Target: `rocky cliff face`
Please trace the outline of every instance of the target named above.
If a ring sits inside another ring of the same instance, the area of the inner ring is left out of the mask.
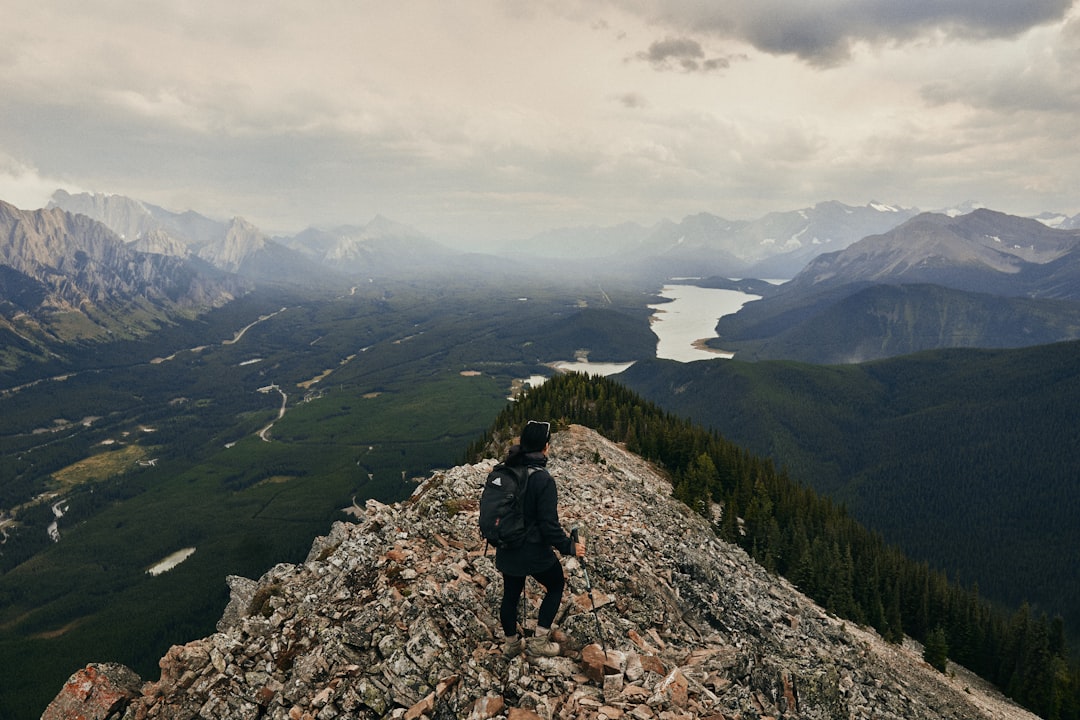
[[[97,193],[80,193],[73,195],[58,189],[51,198],[48,209],[59,208],[73,214],[80,214],[99,221],[118,235],[120,239],[141,251],[185,257],[190,254],[186,245],[180,240],[169,235],[154,216],[152,210],[143,203],[123,196]]]
[[[305,564],[276,566],[257,581],[231,577],[232,599],[214,635],[172,648],[160,662],[161,678],[147,683],[120,665],[93,665],[74,675],[44,714],[43,718],[279,718],[639,718],[1031,718],[955,667],[953,676],[939,675],[920,660],[917,648],[888,646],[873,635],[831,617],[787,583],[767,574],[739,549],[717,540],[706,521],[670,499],[670,485],[656,469],[587,429],[575,426],[554,436],[550,468],[559,483],[562,524],[588,529],[586,566],[567,558],[568,593],[555,626],[564,654],[547,659],[502,658],[496,617],[502,582],[477,532],[477,497],[491,461],[436,473],[421,484],[410,499],[394,507],[369,502],[353,523],[336,523],[328,535],[315,541]],[[527,629],[535,620],[538,596],[531,580],[527,590]],[[585,569],[594,588],[592,601],[586,589]]]
[[[114,310],[133,303],[147,303],[163,312],[217,306],[228,302],[244,290],[242,283],[230,278],[201,273],[184,259],[137,251],[126,245],[106,226],[85,216],[72,214],[59,209],[23,211],[0,201],[0,265],[9,268],[8,274],[21,280],[20,286],[36,290],[9,295],[0,293],[0,303],[6,301],[18,311],[33,314],[56,312],[95,312],[107,316]],[[123,310],[114,313],[122,319]]]

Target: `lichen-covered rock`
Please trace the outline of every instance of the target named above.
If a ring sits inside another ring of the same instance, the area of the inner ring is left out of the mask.
[[[72,675],[61,691],[43,713],[42,720],[106,720],[119,717],[133,699],[139,696],[143,682],[135,672],[123,665],[112,663],[90,664]]]
[[[1034,718],[966,677],[963,683],[927,668],[915,648],[886,645],[875,635],[832,618],[786,582],[768,574],[739,549],[718,540],[707,521],[670,498],[670,484],[656,468],[585,428],[573,427],[554,436],[549,467],[559,484],[561,520],[587,530],[587,565],[565,558],[568,589],[554,632],[564,651],[556,658],[503,658],[497,612],[503,582],[477,531],[477,497],[494,460],[437,473],[423,481],[409,499],[392,507],[371,500],[355,523],[336,523],[325,537],[317,539],[303,565],[278,564],[257,581],[229,577],[232,599],[215,635],[172,648],[161,661],[161,678],[140,688],[138,679],[126,676],[126,695],[95,716],[91,698],[106,699],[102,690],[80,696],[65,688],[53,705],[91,717],[124,719],[329,720],[336,718],[528,718],[555,719],[758,718],[853,719],[932,718]],[[531,632],[540,598],[539,586],[527,585],[525,632]],[[586,569],[594,592],[587,592]]]

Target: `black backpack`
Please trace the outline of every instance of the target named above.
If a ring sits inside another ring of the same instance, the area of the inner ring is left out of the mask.
[[[497,548],[513,548],[522,544],[530,531],[523,510],[524,499],[528,484],[529,477],[538,467],[510,466],[498,464],[489,474],[485,482],[480,501],[479,525],[481,533],[487,542]]]

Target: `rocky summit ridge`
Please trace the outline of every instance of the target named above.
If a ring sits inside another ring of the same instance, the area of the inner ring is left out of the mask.
[[[888,646],[876,636],[828,615],[787,582],[770,575],[738,548],[719,540],[706,520],[670,498],[670,484],[658,469],[586,428],[574,426],[553,436],[550,469],[559,485],[562,524],[584,528],[589,551],[584,567],[576,559],[563,559],[569,585],[555,629],[564,654],[553,658],[503,658],[497,612],[502,582],[477,530],[479,488],[495,460],[433,473],[407,500],[391,506],[372,501],[355,510],[356,522],[336,522],[327,536],[316,539],[304,564],[278,564],[257,581],[230,576],[231,600],[213,635],[171,648],[160,662],[161,678],[147,682],[120,664],[94,664],[74,674],[45,712],[42,718],[181,719],[485,718],[732,719],[769,718],[1034,718],[956,666],[945,676],[923,663],[915,645]],[[535,621],[539,587],[527,585],[527,628]],[[583,570],[594,587],[591,601]]]

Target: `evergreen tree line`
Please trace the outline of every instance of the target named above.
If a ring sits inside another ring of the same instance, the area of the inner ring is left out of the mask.
[[[948,658],[992,682],[1011,698],[1048,720],[1080,720],[1080,664],[1069,658],[1063,620],[1035,614],[1027,604],[1011,613],[981,598],[977,586],[964,588],[924,562],[916,562],[852,519],[844,508],[793,481],[769,461],[753,455],[719,435],[670,414],[608,378],[571,373],[558,375],[503,410],[488,433],[468,448],[467,459],[472,462],[504,447],[527,419],[545,419],[564,426],[571,423],[586,425],[664,469],[670,475],[673,496],[714,522],[715,531],[724,539],[739,545],[768,570],[785,577],[832,614],[875,629],[887,641],[899,643],[906,634],[924,643],[924,659],[944,672]],[[715,519],[714,503],[723,508]]]

